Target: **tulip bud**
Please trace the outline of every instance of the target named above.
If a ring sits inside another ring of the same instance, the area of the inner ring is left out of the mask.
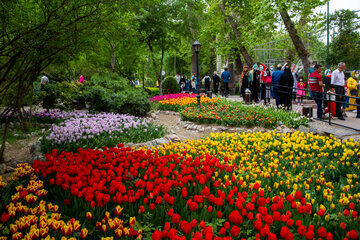
[[[93,217],[92,213],[91,212],[87,212],[86,214],[86,218],[87,220],[91,220]]]

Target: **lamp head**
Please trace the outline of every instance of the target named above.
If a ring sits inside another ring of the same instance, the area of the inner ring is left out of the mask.
[[[193,43],[192,47],[193,51],[196,51],[194,52],[199,53],[201,47],[201,43],[197,40]]]

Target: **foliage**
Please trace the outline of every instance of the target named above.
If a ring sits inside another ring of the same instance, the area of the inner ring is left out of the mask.
[[[144,89],[149,96],[150,97],[154,97],[158,95],[159,93],[159,89],[156,87],[145,87],[145,89]]]
[[[156,79],[149,78],[145,78],[144,83],[145,81],[145,87],[151,87],[153,88],[157,86]]]
[[[352,70],[354,69],[358,69],[360,64],[359,57],[360,53],[360,49],[359,45],[360,41],[360,35],[357,30],[360,26],[358,22],[360,18],[355,11],[348,10],[340,10],[331,15],[331,24],[333,29],[337,29],[332,37],[332,41],[330,44],[330,48],[329,61],[330,65],[336,68],[339,62],[345,62],[348,69]]]
[[[167,76],[162,83],[163,93],[171,94],[174,93],[178,93],[180,92],[180,88],[179,85],[174,77],[170,76]]]
[[[117,74],[105,74],[103,75],[94,75],[88,83],[84,88],[82,96],[83,96],[83,100],[90,103],[90,110],[100,112],[113,112],[133,115],[138,116],[145,116],[150,109],[150,103],[147,97],[148,97],[145,91],[141,88],[133,88],[129,85],[127,80],[118,76]]]

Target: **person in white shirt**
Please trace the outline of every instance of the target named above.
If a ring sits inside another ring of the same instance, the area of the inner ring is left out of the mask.
[[[45,90],[44,89],[44,85],[45,85],[50,82],[49,81],[48,77],[44,74],[46,73],[42,73],[41,82],[41,91]]]
[[[178,72],[175,76],[175,78],[178,84],[180,84],[180,80],[181,78]]]
[[[346,67],[345,63],[344,62],[340,62],[338,65],[338,69],[332,72],[331,79],[331,84],[335,86],[335,90],[336,94],[346,95],[345,94],[345,87],[344,89],[345,84],[345,80],[344,71]],[[344,120],[345,120],[341,108],[342,103],[340,102],[344,101],[344,97],[340,96],[336,96],[336,111],[335,116],[339,118],[337,119]]]

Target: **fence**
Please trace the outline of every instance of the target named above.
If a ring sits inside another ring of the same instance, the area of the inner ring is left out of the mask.
[[[317,109],[320,103],[322,108],[324,110],[324,102],[325,100],[329,108],[332,102],[339,106],[336,108],[341,110],[341,105],[345,104],[349,106],[356,106],[358,111],[360,111],[360,97],[351,96],[339,94],[333,94],[329,94],[325,92],[319,93],[321,92],[314,92],[307,88],[302,89],[276,84],[269,84],[261,83],[260,92],[265,88],[270,87],[271,91],[277,95],[283,94],[288,96],[290,99],[290,106],[287,107],[292,110],[292,104],[293,104],[292,100],[293,94],[300,90],[304,91],[306,93],[302,96],[306,99],[311,99],[316,101],[317,105]],[[360,129],[347,126],[346,125],[332,122],[332,118],[330,109],[329,110],[329,115],[327,120],[316,118],[315,119],[320,121],[327,122],[331,125],[331,124],[339,126],[357,131],[360,131]],[[344,101],[345,98],[354,99],[356,100],[356,104]],[[331,95],[335,96],[336,98],[335,100],[331,100]],[[279,99],[276,99],[276,104],[278,104]],[[316,93],[318,96],[314,96],[314,93]],[[312,111],[310,116],[309,114],[309,119],[312,115]],[[280,96],[275,96],[278,98]],[[296,92],[293,92],[294,89]],[[359,116],[359,113],[356,114]],[[288,91],[284,90],[288,89]],[[265,103],[266,105],[266,100]]]

